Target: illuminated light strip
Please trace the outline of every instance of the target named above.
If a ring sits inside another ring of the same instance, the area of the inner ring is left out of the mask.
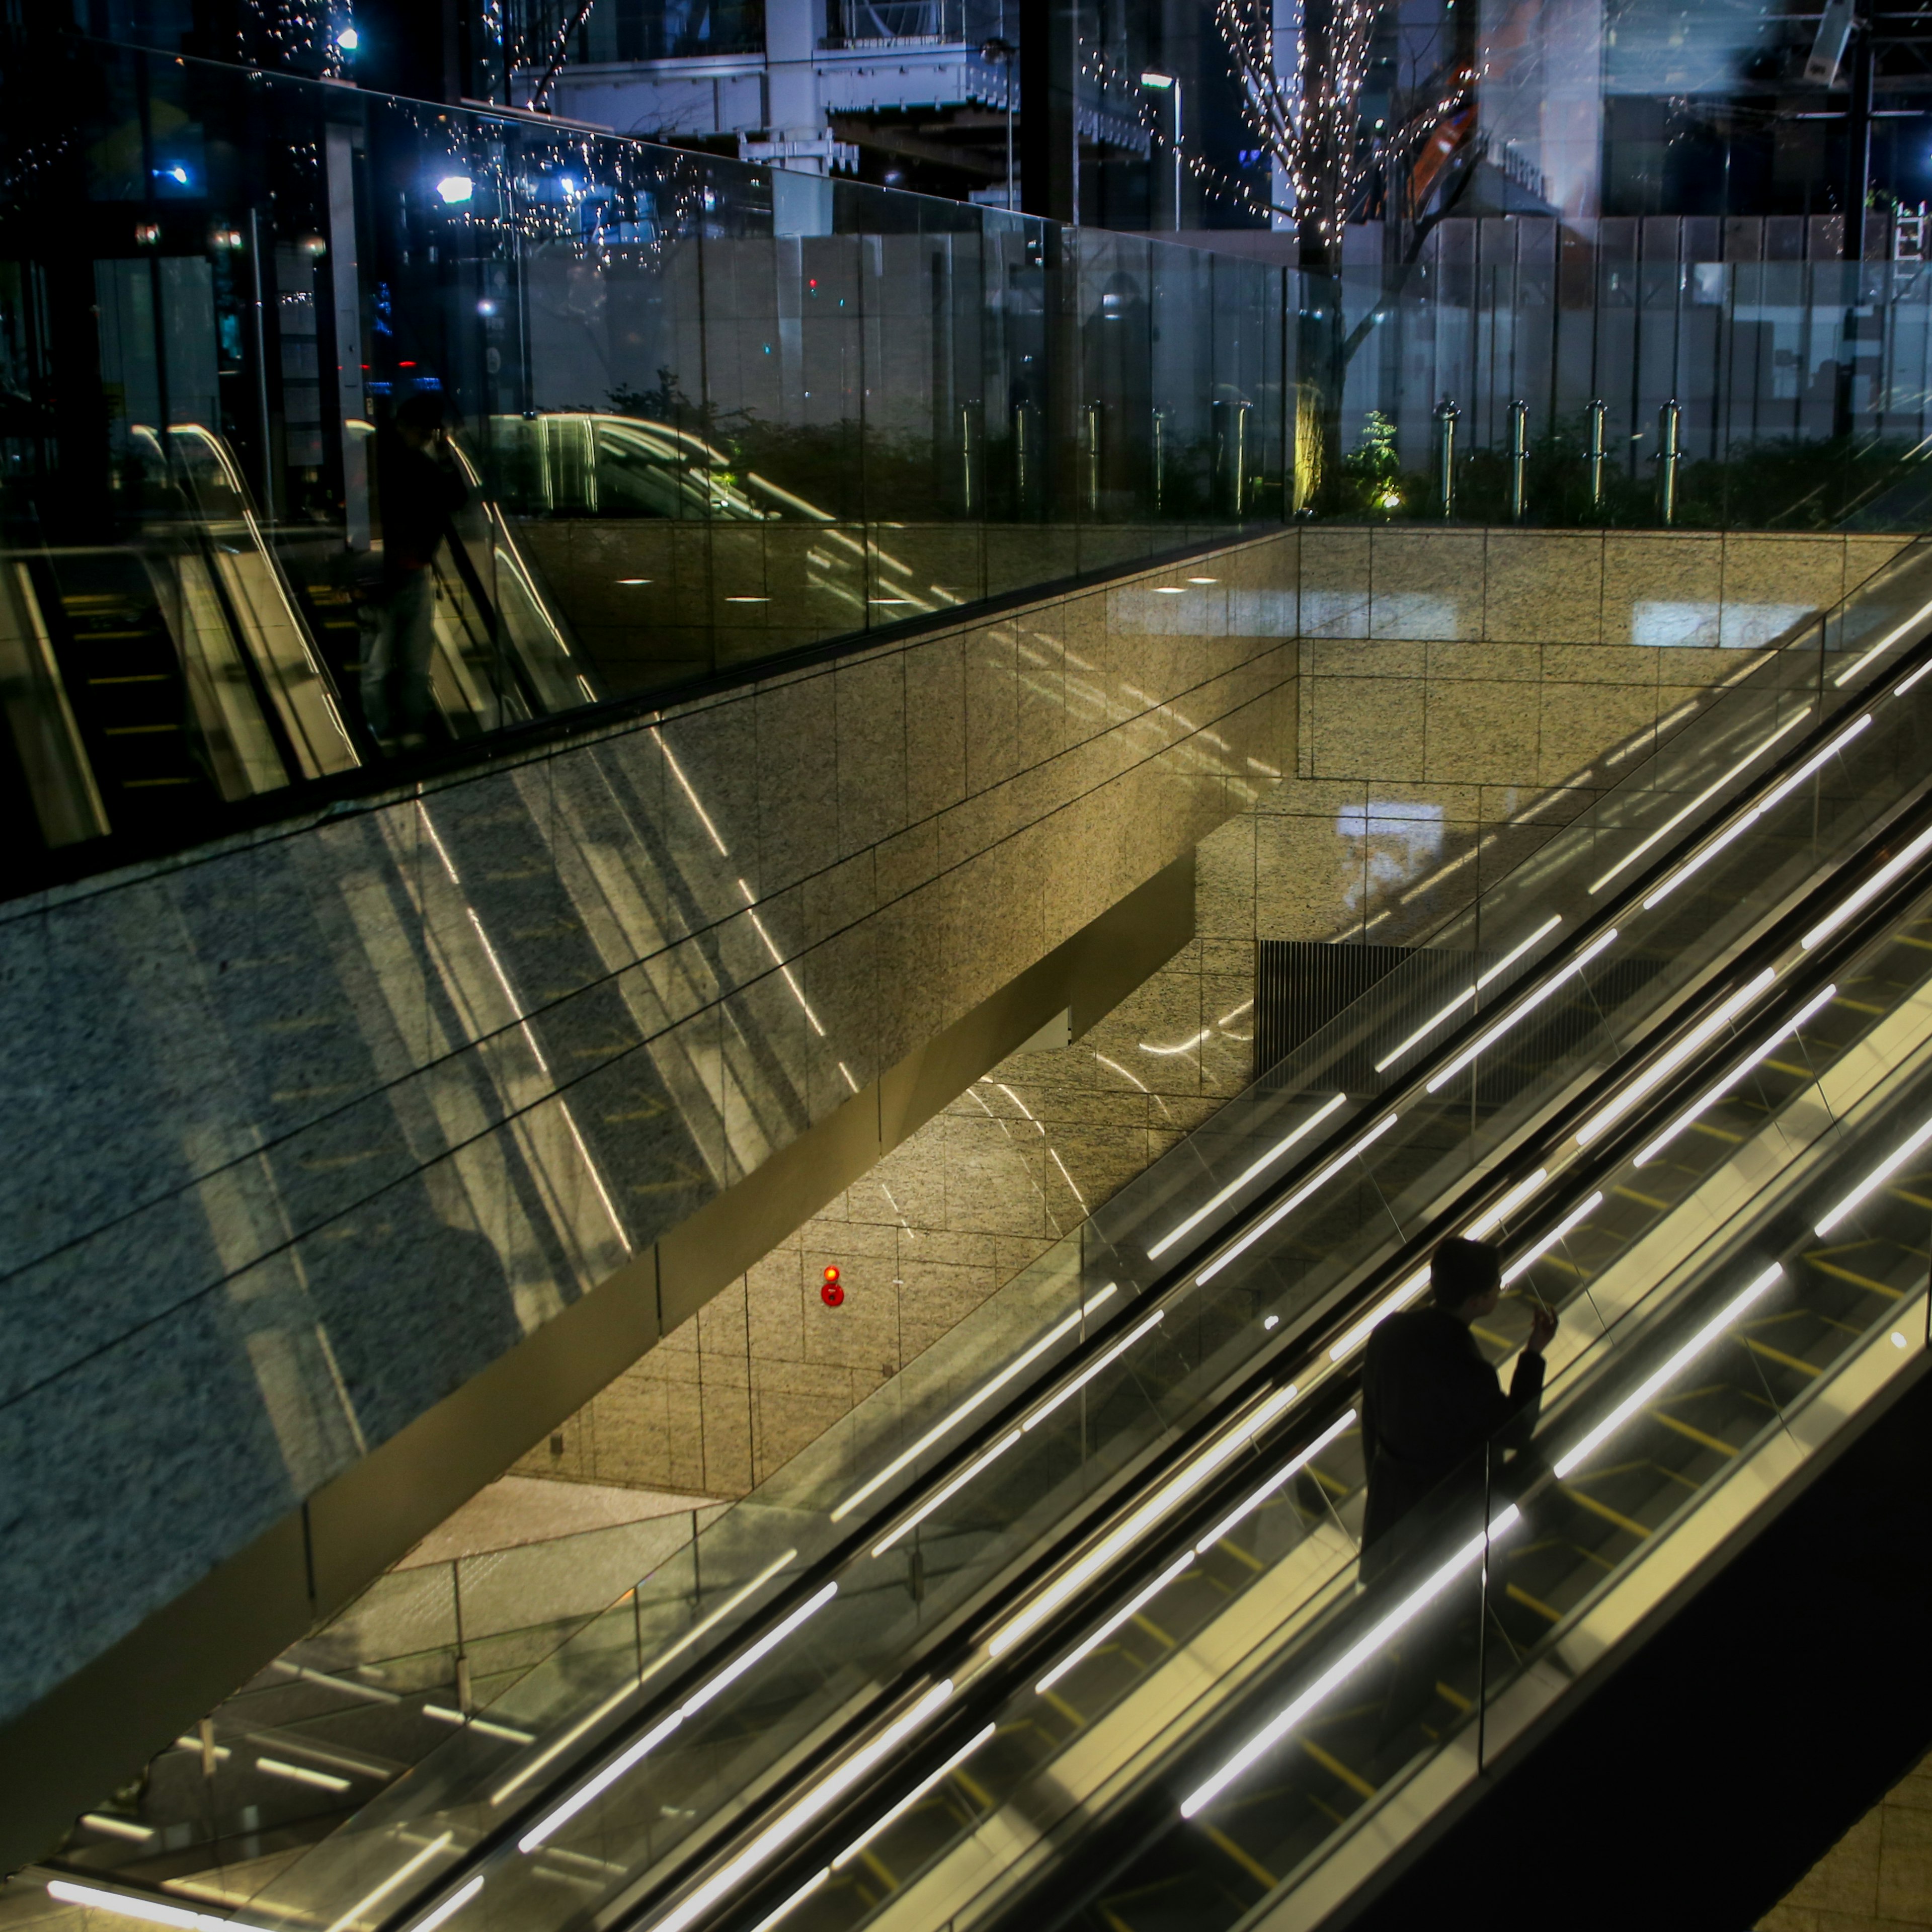
[[[1426,1083],[1426,1090],[1432,1094],[1441,1089],[1577,975],[1619,937],[1618,929],[1612,928],[1595,940],[1568,966],[1544,982],[1496,1024],[1484,1031]]]
[[[166,1904],[158,1901],[57,1879],[46,1882],[46,1892],[61,1901],[130,1918],[183,1929],[183,1932],[266,1932],[242,1921]]]
[[[799,1802],[754,1838],[750,1845],[670,1911],[652,1923],[651,1932],[682,1932],[706,1916],[727,1893],[824,1812],[938,1712],[953,1693],[952,1682],[946,1679],[928,1690],[914,1708],[872,1742],[824,1779]]]
[[[997,1658],[1061,1607],[1164,1516],[1281,1414],[1297,1396],[1292,1384],[1270,1396],[1198,1456],[1102,1540],[1088,1554],[1064,1571],[993,1634],[986,1643],[989,1654]]]
[[[1502,1511],[1486,1532],[1479,1532],[1390,1612],[1382,1618],[1298,1697],[1254,1735],[1220,1768],[1183,1800],[1180,1810],[1183,1819],[1193,1818],[1282,1738],[1313,1708],[1478,1561],[1488,1546],[1500,1540],[1520,1520],[1520,1510],[1513,1504]]]
[[[1479,992],[1563,922],[1561,916],[1552,916],[1466,989],[1444,1006],[1376,1064],[1374,1070],[1378,1072],[1385,1071],[1469,1000],[1474,999]]]
[[[1426,1264],[1409,1276],[1371,1313],[1331,1346],[1328,1354],[1330,1362],[1338,1362],[1362,1344],[1380,1323],[1409,1304],[1430,1282],[1430,1268]]]
[[[778,1556],[672,1645],[658,1654],[633,1679],[518,1770],[515,1774],[491,1793],[491,1806],[499,1808],[547,1766],[598,1724],[635,1695],[644,1682],[685,1652],[796,1558],[796,1550],[790,1550]]]
[[[832,1876],[830,1867],[822,1868],[765,1918],[759,1922],[752,1932],[768,1932],[822,1886]]]
[[[915,1513],[902,1520],[872,1547],[872,1556],[880,1557],[937,1510],[1022,1439],[1022,1432],[1016,1427],[980,1456],[927,1501]]]
[[[660,731],[654,730],[652,735],[656,739],[660,751],[721,856],[730,856],[727,846]]]
[[[1600,1192],[1593,1192],[1550,1231],[1510,1264],[1501,1275],[1502,1285],[1506,1286],[1520,1277],[1532,1265],[1603,1204],[1604,1196]]]
[[[1406,1279],[1382,1304],[1330,1348],[1330,1362],[1337,1363],[1360,1346],[1381,1323],[1408,1305],[1430,1283],[1431,1268],[1426,1264]],[[1540,1168],[1470,1224],[1466,1232],[1466,1238],[1480,1239],[1486,1236],[1548,1180],[1547,1171]],[[1594,1195],[1535,1248],[1502,1275],[1504,1284],[1514,1279],[1601,1201],[1601,1196]]]
[[[478,1874],[424,1916],[411,1922],[407,1932],[434,1932],[479,1894],[485,1883],[485,1877]]]
[[[1892,647],[1916,625],[1932,613],[1932,603],[1928,603],[1895,628],[1876,644],[1870,647],[1833,678],[1834,688],[1843,688],[1873,658]]]
[[[1766,968],[1729,998],[1576,1130],[1575,1139],[1580,1146],[1588,1146],[1732,1022],[1738,1013],[1760,998],[1774,984],[1777,976],[1774,969]]]
[[[997,1723],[989,1722],[958,1750],[914,1788],[871,1826],[835,1857],[828,1870],[835,1871],[842,1869],[860,1854],[863,1849],[958,1768],[997,1732]]]
[[[1814,707],[1808,704],[1770,736],[1767,737],[1589,886],[1588,892],[1594,896],[1740,775],[1765,752],[1810,716]]]
[[[842,1521],[851,1510],[928,1450],[966,1416],[980,1407],[1118,1292],[1118,1283],[1108,1283],[1078,1310],[1066,1318],[926,1432],[917,1441],[830,1512],[830,1522]]]
[[[1822,1237],[1830,1232],[1894,1173],[1932,1137],[1932,1119],[1929,1119],[1838,1203],[1816,1223],[1815,1232]]]
[[[1802,937],[1800,946],[1808,951],[1826,938],[1888,887],[1932,847],[1932,828],[1928,828]]]
[[[1258,1160],[1208,1202],[1146,1251],[1149,1259],[1158,1258],[1346,1103],[1346,1093],[1336,1093],[1316,1112]]]
[[[1232,1262],[1319,1190],[1396,1123],[1399,1116],[1392,1112],[1386,1115],[1340,1155],[1207,1264],[1194,1276],[1196,1285],[1204,1283]]]
[[[1894,698],[1902,697],[1932,671],[1932,658],[1910,674],[1894,688],[1892,694]]]
[[[1076,1667],[1177,1578],[1196,1565],[1197,1552],[1190,1548],[1112,1616],[1037,1682],[1036,1694],[1044,1695],[1052,1686]]]
[[[1548,1180],[1547,1169],[1539,1168],[1469,1224],[1464,1232],[1466,1238],[1478,1240],[1484,1238],[1504,1222]]]
[[[1634,1158],[1633,1166],[1640,1167],[1646,1164],[1759,1065],[1782,1042],[1793,1035],[1822,1008],[1836,997],[1838,988],[1832,982],[1816,994],[1783,1028],[1773,1034],[1722,1079],[1706,1092]]]
[[[1764,1271],[1556,1462],[1554,1473],[1560,1478],[1568,1474],[1616,1429],[1648,1401],[1682,1369],[1705,1349],[1732,1321],[1784,1276],[1782,1264],[1774,1264]]]
[[[346,1910],[326,1928],[326,1932],[344,1932],[371,1907],[377,1904],[452,1843],[454,1833],[447,1831],[425,1846],[388,1877]]]
[[[1652,909],[1764,815],[1783,802],[1788,795],[1871,724],[1873,715],[1866,712],[1779,785],[1759,804],[1745,812],[1666,878],[1642,903],[1646,910]]]
[[[754,895],[746,882],[741,878],[736,881],[747,904],[747,915],[792,993],[816,1033],[821,1037],[826,1036],[826,1030],[807,1000],[784,958],[759,916]]]
[[[1352,1408],[1287,1462],[1279,1472],[1248,1496],[1234,1509],[1193,1546],[1196,1556],[1204,1555],[1300,1472],[1319,1453],[1358,1421],[1358,1412]]]
[[[518,1850],[526,1855],[538,1849],[560,1826],[574,1816],[645,1757],[688,1717],[700,1709],[838,1594],[836,1580],[830,1582],[710,1681],[684,1703],[601,1770],[520,1839]]]
[[[1165,1310],[1156,1310],[1119,1342],[1112,1346],[1077,1376],[1054,1394],[1026,1417],[1021,1426],[1022,1432],[1028,1432],[1045,1419],[1163,1321]]]

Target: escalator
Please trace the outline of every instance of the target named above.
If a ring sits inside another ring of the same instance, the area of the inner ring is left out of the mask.
[[[1745,664],[1731,689],[1526,866],[1448,923],[1400,971],[902,1378],[528,1677],[250,1905],[251,1922],[402,1925],[451,1918],[754,1924],[803,1874],[813,1911],[976,1922],[1060,1864],[1068,1848],[1028,1779],[1076,1795],[1074,1829],[1106,1828],[1117,1807],[1100,1784],[1155,1742],[1146,1700],[1193,1732],[1256,1699],[1241,1687],[1353,1613],[1349,1366],[1374,1318],[1420,1292],[1421,1258],[1442,1232],[1500,1232],[1553,1300],[1580,1282],[1599,1318],[1552,1390],[1552,1426],[1630,1336],[1669,1334],[1677,1308],[1604,1283],[1663,1244],[1728,1226],[1704,1181],[1596,1184],[1726,1042],[1769,1038],[1744,1100],[1719,1096],[1673,1153],[1725,1147],[1756,1107],[1781,1136],[1802,1106],[1762,1083],[1816,1074],[1840,1023],[1870,1060],[1866,992],[1908,981],[1916,932],[1818,998],[1814,966],[1862,946],[1923,852],[1925,566],[1915,556],[1804,638]],[[1661,1504],[1612,1484],[1564,1534],[1538,1540],[1492,1646],[1477,1618],[1482,1671],[1565,1619],[1608,1534],[1636,1536]],[[1868,1324],[1865,1288],[1805,1264],[1804,1300],[1742,1354],[1809,1385],[1838,1373],[1807,1353]],[[1404,1742],[1339,1738],[1301,1817],[1348,1820],[1381,1798]],[[1725,1466],[1750,1453],[1749,1382],[1698,1396],[1664,1432]],[[1141,1684],[1118,1635],[1148,1620],[1152,1591],[1193,1683],[1183,1698]],[[1056,1646],[1077,1670],[1126,1670],[1076,1724],[1036,1685]],[[979,1816],[950,1850],[880,1849],[975,1787]],[[958,1876],[1016,1806],[1034,1827],[991,1856],[1006,1892]],[[1293,1850],[1228,1834],[1254,1903]],[[1812,947],[1818,904],[1862,865],[1879,883]],[[1246,1618],[1250,1655],[1180,1639],[1193,1616]],[[836,1884],[838,1844],[868,1814],[883,1834],[847,1862],[874,1874],[870,1889]],[[1487,1713],[1446,1649],[1440,1695],[1416,1722],[1441,1732],[1458,1697]],[[1227,1536],[1204,1534],[1264,1464],[1275,1486]],[[951,1759],[1035,1733],[998,1782]],[[1850,1269],[1892,1307],[1884,1258]],[[1426,894],[1396,926],[1398,938],[1427,930]],[[1444,1000],[1445,956],[1462,983]]]

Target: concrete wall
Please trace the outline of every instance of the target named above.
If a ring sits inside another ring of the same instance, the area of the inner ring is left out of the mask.
[[[1294,649],[1268,624],[1269,554],[1254,548],[1217,560],[1216,584],[1162,600],[1158,576],[826,663],[421,789],[0,908],[0,1082],[10,1096],[0,1174],[0,1504],[14,1587],[0,1607],[0,1707],[36,1789],[0,1805],[0,1850],[33,1856],[59,1822],[354,1589],[1056,1011],[1099,1012],[1186,939],[1193,847],[1281,770],[1294,742]],[[1188,627],[1147,616],[1185,601]]]

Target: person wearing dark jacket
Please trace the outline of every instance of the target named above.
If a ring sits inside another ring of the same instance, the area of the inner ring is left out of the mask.
[[[422,392],[406,399],[377,441],[377,479],[382,531],[382,578],[375,600],[377,622],[374,637],[368,644],[359,684],[364,716],[371,733],[385,745],[411,749],[424,743],[435,716],[432,682],[436,591],[432,564],[454,512],[466,502],[467,493],[446,442],[442,400],[434,392]]]
[[[1500,1256],[1488,1243],[1452,1237],[1438,1245],[1431,1262],[1431,1301],[1423,1307],[1395,1314],[1379,1324],[1370,1338],[1362,1374],[1362,1436],[1368,1490],[1362,1535],[1361,1581],[1367,1585],[1385,1573],[1423,1522],[1438,1520],[1484,1480],[1480,1448],[1486,1441],[1509,1450],[1521,1448],[1533,1426],[1544,1382],[1544,1353],[1557,1325],[1554,1315],[1539,1304],[1507,1394],[1478,1348],[1471,1325],[1494,1312],[1501,1292]],[[1411,1516],[1426,1498],[1431,1504],[1419,1520]],[[1407,1534],[1392,1534],[1408,1519]]]

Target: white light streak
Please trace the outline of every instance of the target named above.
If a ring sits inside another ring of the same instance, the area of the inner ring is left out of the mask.
[[[872,1547],[873,1557],[880,1556],[928,1518],[1022,1439],[1022,1431],[1016,1427],[973,1461],[915,1511],[898,1524]]]
[[[1178,1225],[1146,1251],[1150,1259],[1157,1259],[1346,1104],[1346,1095],[1339,1091],[1193,1214]]]
[[[1555,1473],[1559,1478],[1567,1476],[1628,1418],[1648,1401],[1784,1274],[1781,1265],[1775,1264],[1764,1271],[1581,1439],[1555,1464]]]
[[[754,1840],[746,1848],[652,1926],[650,1932],[680,1932],[706,1917],[721,1900],[746,1876],[803,1829],[938,1712],[952,1693],[953,1684],[948,1679],[929,1690],[909,1712],[871,1744],[833,1771]]]
[[[1810,716],[1813,707],[1808,704],[1597,879],[1588,888],[1592,896],[1621,874],[1730,783],[1765,752]]]
[[[1836,984],[1828,984],[1802,1007],[1790,1022],[1772,1035],[1684,1112],[1665,1130],[1636,1155],[1632,1166],[1640,1168],[1654,1158],[1713,1105],[1731,1091],[1745,1077],[1838,994]]]
[[[1520,1520],[1514,1504],[1500,1514],[1486,1534],[1480,1532],[1392,1610],[1374,1623],[1367,1632],[1270,1722],[1257,1732],[1219,1769],[1184,1800],[1180,1809],[1183,1818],[1193,1818],[1290,1731],[1296,1724],[1478,1560],[1486,1546],[1500,1540]]]
[[[48,1894],[61,1901],[132,1918],[182,1929],[182,1932],[263,1932],[242,1920],[201,1912],[152,1900],[57,1879],[47,1881],[45,1888]]]
[[[1358,1412],[1352,1408],[1285,1464],[1276,1474],[1251,1492],[1193,1546],[1196,1555],[1204,1555],[1306,1467],[1314,1457],[1356,1423]]]
[[[1296,1388],[1291,1385],[1272,1394],[1199,1454],[1082,1558],[1067,1568],[991,1635],[986,1644],[989,1654],[997,1658],[1011,1648],[1084,1588],[1090,1580],[1143,1537],[1169,1510],[1204,1481],[1283,1412],[1296,1396]]]
[[[1892,1175],[1932,1138],[1932,1119],[1929,1119],[1828,1211],[1816,1225],[1815,1232],[1821,1237],[1828,1234]]]
[[[838,1586],[836,1580],[828,1583],[805,1604],[711,1679],[687,1701],[603,1768],[530,1829],[519,1841],[519,1850],[526,1855],[537,1850],[564,1823],[580,1812],[644,1758],[689,1715],[700,1709],[837,1595]]]
[[[1508,1264],[1502,1274],[1502,1284],[1507,1286],[1519,1278],[1603,1204],[1604,1197],[1600,1192],[1592,1192],[1557,1225]]]
[[[989,1722],[946,1762],[918,1784],[883,1816],[835,1857],[829,1870],[841,1870],[862,1852],[862,1850],[955,1771],[997,1732],[997,1724]]]
[[[830,1521],[840,1522],[861,1503],[922,1454],[969,1414],[982,1406],[1042,1354],[1082,1324],[1117,1292],[1118,1284],[1108,1282],[1079,1309],[1065,1317],[998,1373],[980,1387],[830,1512]]]
[[[1575,1137],[1579,1145],[1587,1147],[1732,1023],[1738,1013],[1762,996],[1774,982],[1777,975],[1774,969],[1766,968],[1732,994],[1577,1129]]]
[[[1197,1284],[1204,1283],[1228,1265],[1313,1195],[1396,1124],[1399,1116],[1393,1112],[1384,1116],[1347,1149],[1202,1268],[1194,1277]]]
[[[1190,1548],[1038,1681],[1036,1694],[1042,1695],[1100,1647],[1119,1629],[1133,1618],[1166,1586],[1195,1565],[1197,1558],[1196,1551]]]
[[[1591,944],[1568,967],[1543,982],[1495,1024],[1483,1032],[1426,1083],[1426,1090],[1432,1094],[1440,1090],[1577,975],[1619,937],[1618,929],[1612,928]]]
[[[1926,830],[1803,936],[1801,946],[1808,951],[1834,932],[1887,888],[1932,848],[1932,828]]]
[[[661,732],[653,732],[664,758],[721,856],[729,856],[727,846]]]
[[[326,1932],[344,1932],[361,1919],[362,1915],[411,1878],[453,1842],[454,1832],[445,1832],[419,1850],[388,1876],[347,1909],[326,1928]]]
[[[1479,992],[1562,922],[1562,916],[1552,916],[1489,970],[1424,1023],[1376,1065],[1376,1072],[1386,1071],[1447,1019],[1477,997]]]
[[[519,1768],[514,1775],[491,1793],[492,1807],[500,1807],[541,1771],[609,1714],[636,1695],[643,1684],[686,1651],[796,1558],[796,1550],[789,1550],[778,1556],[645,1666],[636,1678],[603,1701],[595,1709]]]
[[[1163,1322],[1165,1310],[1156,1310],[1072,1380],[1057,1390],[1028,1415],[1021,1425],[1022,1432],[1030,1432]]]
[[[1665,879],[1643,902],[1645,910],[1652,909],[1783,800],[1871,724],[1871,713],[1862,715],[1774,789],[1763,800],[1739,816]]]
[[[434,1932],[474,1899],[483,1888],[486,1880],[481,1874],[470,1880],[424,1917],[412,1922],[407,1932]]]
[[[1842,688],[1861,671],[1867,663],[1872,658],[1887,651],[1932,612],[1932,603],[1927,604],[1896,627],[1876,644],[1869,647],[1833,679],[1834,687]]]

